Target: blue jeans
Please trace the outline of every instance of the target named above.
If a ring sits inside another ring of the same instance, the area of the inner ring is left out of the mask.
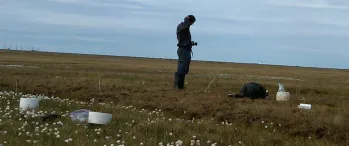
[[[177,71],[175,73],[175,83],[174,81],[175,88],[180,89],[184,89],[184,82],[186,74],[188,74],[189,70],[189,66],[191,61],[191,50],[186,48],[178,48],[177,53],[178,57],[178,62]]]
[[[186,48],[178,48],[177,52],[178,58],[179,56],[178,61],[177,70],[176,74],[181,76],[185,76],[189,72],[189,68],[191,60],[191,50]]]

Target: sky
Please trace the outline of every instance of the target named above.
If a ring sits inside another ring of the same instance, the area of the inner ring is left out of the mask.
[[[11,49],[20,49],[21,44],[23,49],[33,48],[42,51],[128,56],[177,59],[177,50],[176,27],[187,15],[191,14],[195,16],[197,20],[190,28],[193,41],[198,42],[198,46],[193,47],[193,60],[200,60],[229,62],[252,63],[315,67],[349,69],[349,0],[216,0],[107,0],[1,0],[0,27],[0,48],[11,46]]]

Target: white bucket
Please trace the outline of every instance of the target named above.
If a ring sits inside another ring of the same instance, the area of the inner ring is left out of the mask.
[[[311,108],[311,104],[304,104],[300,103],[302,104],[298,105],[298,108],[301,109],[305,109],[310,110]]]
[[[289,101],[290,97],[290,93],[288,92],[277,92],[276,96],[276,100],[279,101]]]
[[[88,123],[99,124],[107,124],[111,121],[112,117],[112,114],[103,113],[97,112],[89,112],[88,119]]]
[[[19,106],[20,110],[30,110],[35,109],[39,107],[39,99],[31,98],[20,98],[20,104]]]

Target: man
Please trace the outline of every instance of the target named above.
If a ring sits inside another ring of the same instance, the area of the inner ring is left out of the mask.
[[[177,70],[175,73],[175,80],[174,84],[176,89],[184,89],[184,82],[186,74],[188,74],[189,70],[189,67],[191,60],[192,46],[197,45],[197,43],[191,40],[190,26],[193,25],[196,20],[196,19],[193,15],[189,15],[184,18],[184,22],[182,22],[178,24],[176,34],[177,32],[177,38],[178,42],[177,46],[178,46],[177,54],[179,58],[178,59],[178,63]]]

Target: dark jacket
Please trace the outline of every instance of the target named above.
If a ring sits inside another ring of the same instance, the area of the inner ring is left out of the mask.
[[[185,19],[183,23],[182,21],[179,25],[178,23],[176,34],[177,32],[177,38],[178,42],[177,46],[181,48],[186,48],[191,50],[192,46],[191,41],[191,34],[189,28],[190,30],[190,23],[189,25],[188,20]]]

